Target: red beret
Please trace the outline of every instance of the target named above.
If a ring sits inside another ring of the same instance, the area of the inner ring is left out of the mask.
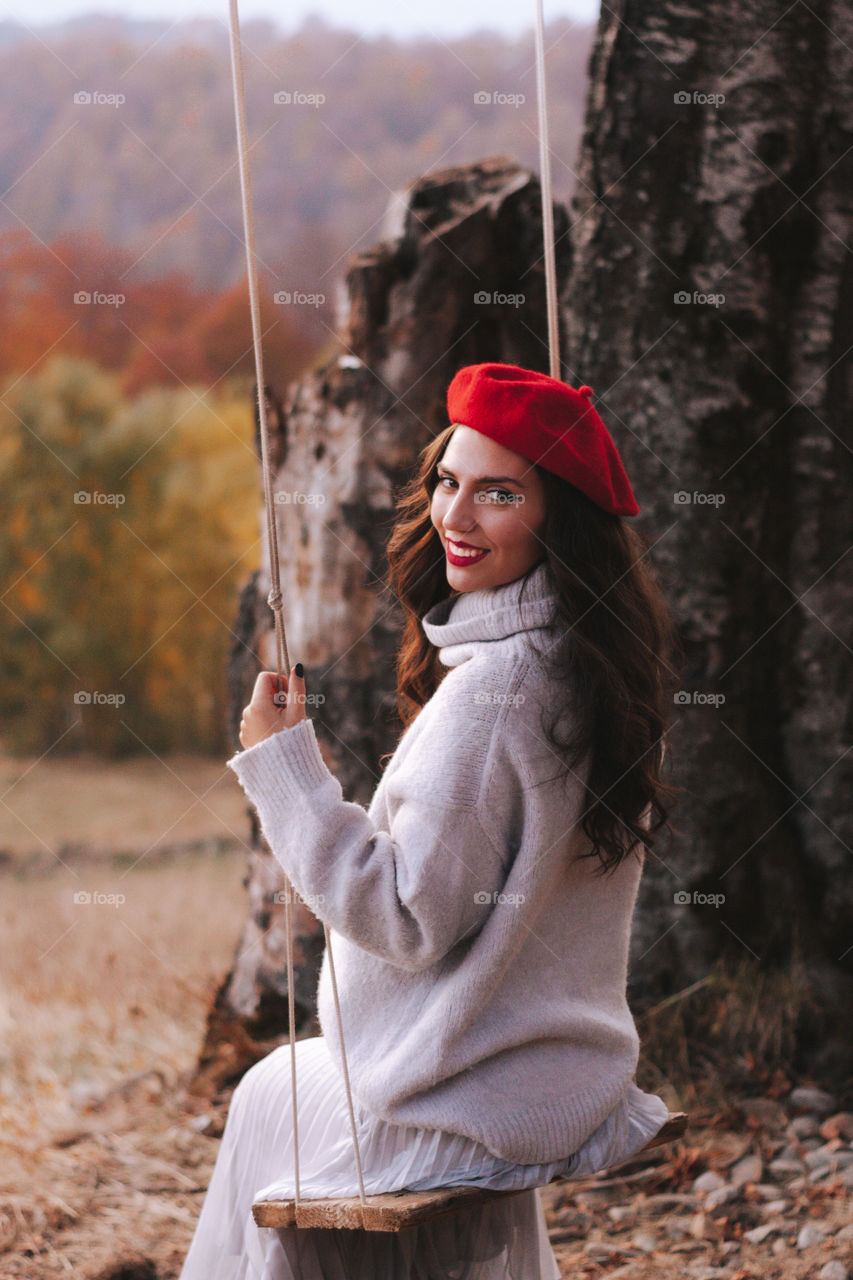
[[[593,388],[583,385],[577,390],[543,373],[501,363],[484,363],[460,368],[447,389],[447,406],[450,422],[472,428],[570,482],[605,510],[617,515],[635,516],[639,509],[611,434],[588,398]]]

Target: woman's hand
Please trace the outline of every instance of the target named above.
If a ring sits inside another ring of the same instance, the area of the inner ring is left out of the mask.
[[[293,727],[306,718],[305,685],[304,676],[296,673],[302,669],[301,663],[291,669],[290,679],[283,677],[285,704],[279,707],[274,700],[279,684],[278,676],[275,672],[262,671],[257,677],[250,703],[244,708],[239,729],[239,741],[245,750],[284,729]]]

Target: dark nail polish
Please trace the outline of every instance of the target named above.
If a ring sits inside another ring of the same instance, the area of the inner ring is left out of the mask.
[[[298,662],[295,666],[295,673],[298,678],[303,678],[304,670],[302,662]]]

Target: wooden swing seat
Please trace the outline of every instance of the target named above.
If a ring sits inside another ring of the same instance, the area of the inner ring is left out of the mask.
[[[366,1196],[364,1206],[359,1197],[333,1198],[300,1200],[298,1204],[292,1199],[255,1202],[252,1207],[254,1221],[258,1227],[284,1228],[294,1226],[301,1228],[352,1229],[372,1231],[398,1232],[431,1221],[456,1210],[499,1198],[522,1194],[517,1190],[495,1190],[473,1186],[459,1186],[414,1192],[401,1191]],[[645,1151],[670,1142],[683,1135],[687,1127],[688,1118],[685,1112],[671,1112],[660,1130],[640,1151]]]

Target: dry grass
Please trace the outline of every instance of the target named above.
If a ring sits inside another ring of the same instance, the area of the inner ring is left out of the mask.
[[[75,1108],[130,1075],[155,1069],[171,1080],[192,1065],[200,1043],[207,1002],[229,965],[244,914],[243,858],[233,854],[180,859],[176,864],[147,867],[143,861],[131,870],[101,868],[73,876],[63,871],[49,877],[2,876],[0,960],[4,982],[0,1071],[3,1130],[28,1146],[38,1145],[52,1126],[72,1122]],[[97,894],[113,895],[118,905],[97,901]],[[92,894],[92,902],[74,902],[80,892]]]
[[[110,854],[123,851],[136,853],[194,840],[218,837],[238,842],[246,838],[246,801],[234,775],[221,760],[183,756],[163,758],[150,755],[113,762],[86,755],[61,757],[47,756],[39,758],[0,757],[0,848],[12,862],[37,852],[46,864],[56,861],[66,848],[80,846]]]

